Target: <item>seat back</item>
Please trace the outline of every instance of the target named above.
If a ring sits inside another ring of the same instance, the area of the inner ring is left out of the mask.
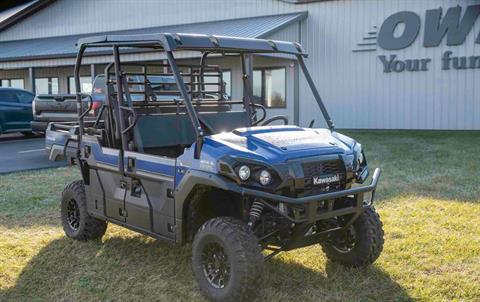
[[[148,115],[138,116],[137,122],[138,134],[144,149],[174,146],[181,145],[191,145],[195,140],[195,133],[188,116],[184,114],[160,114],[158,115]]]
[[[138,115],[135,136],[139,136],[135,140],[139,142],[145,151],[167,147],[189,146],[194,142],[196,138],[194,129],[188,115],[184,113],[170,113],[166,114],[154,114]],[[199,113],[200,118],[204,120],[206,124],[212,128],[215,133],[231,131],[237,128],[248,126],[248,119],[246,113],[242,111],[230,111],[228,112],[203,112]]]

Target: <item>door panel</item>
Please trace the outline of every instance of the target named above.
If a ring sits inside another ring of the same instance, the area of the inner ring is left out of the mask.
[[[120,174],[115,172],[105,171],[98,171],[99,178],[103,185],[105,190],[105,216],[116,219],[125,222],[126,218],[123,214],[125,209],[124,205],[124,201],[126,192],[126,186],[124,187],[120,185],[123,182]]]
[[[18,120],[22,117],[19,113],[19,109],[17,105],[19,104],[15,103],[3,103],[3,112],[5,119],[3,126],[3,130],[6,131],[12,131],[16,129],[17,129]]]
[[[154,232],[170,238],[174,238],[173,227],[175,223],[174,216],[174,199],[168,196],[167,193],[171,189],[173,193],[173,181],[164,181],[160,183],[156,182],[157,181],[144,180],[143,185],[152,205],[153,219],[153,230]]]
[[[19,102],[18,104],[21,109],[20,115],[20,121],[22,124],[22,128],[30,129],[30,123],[33,119],[32,107],[32,103],[34,96],[31,94],[26,92],[20,91],[16,91],[15,93],[17,98]]]
[[[143,229],[149,231],[153,231],[152,222],[152,213],[150,203],[143,187],[139,179],[129,178],[129,184],[127,192],[125,199],[125,208],[127,215],[127,223]]]
[[[87,210],[91,213],[98,214],[96,215],[106,216],[105,209],[105,200],[103,184],[100,179],[98,171],[91,168],[89,172],[90,174],[90,185],[85,185],[85,189],[87,198]]]
[[[110,148],[102,147],[100,145],[96,139],[90,136],[83,136],[83,142],[84,148],[90,150],[87,158],[87,162],[89,166],[98,171],[97,176],[91,179],[92,183],[98,179],[98,185],[102,185],[104,192],[104,210],[102,215],[124,222],[126,221],[125,206],[125,197],[128,186],[128,182],[118,170],[118,164],[119,150]]]
[[[175,164],[175,160],[163,157],[149,155],[133,152],[125,152],[125,165],[128,175],[129,186],[125,199],[125,207],[127,214],[127,223],[132,225],[169,238],[175,239],[174,226],[174,199],[167,196],[169,189],[173,189],[174,177],[168,173],[174,170]]]
[[[23,104],[19,103],[19,108],[18,115],[19,121],[18,119],[17,129],[31,129],[31,124],[30,124],[33,119],[32,110],[31,104]]]
[[[2,123],[2,127],[3,131],[12,131],[16,129],[17,129],[18,120],[22,119],[21,118],[20,109],[17,105],[19,105],[17,103],[7,102],[1,102],[0,100],[0,111],[1,109],[3,119]]]
[[[18,91],[12,90],[7,89],[5,90],[0,90],[0,109],[3,115],[3,126],[2,124],[3,131],[7,131],[11,132],[19,130],[26,130],[30,129],[30,122],[32,119],[31,103],[21,103],[17,95]],[[23,97],[22,100],[26,100]]]

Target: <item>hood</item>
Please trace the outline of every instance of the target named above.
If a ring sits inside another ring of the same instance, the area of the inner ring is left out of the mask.
[[[246,156],[261,160],[266,160],[269,162],[284,162],[290,159],[331,154],[347,154],[351,153],[351,146],[349,146],[349,142],[343,139],[328,129],[318,129],[302,128],[294,126],[263,126],[237,129],[231,132],[212,135],[206,143],[214,145],[217,148],[227,147],[235,150],[237,156]],[[228,152],[226,149],[220,153]]]

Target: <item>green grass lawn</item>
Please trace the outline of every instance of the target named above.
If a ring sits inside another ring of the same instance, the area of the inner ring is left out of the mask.
[[[480,301],[480,132],[363,132],[357,131],[347,133],[360,141],[366,151],[367,159],[371,167],[380,166],[383,170],[377,194],[377,208],[384,223],[385,233],[385,250],[373,266],[365,269],[347,269],[327,261],[318,245],[281,254],[267,264],[263,290],[257,294],[264,301]],[[0,176],[0,301],[203,301],[190,268],[190,246],[174,246],[110,225],[102,242],[81,243],[65,238],[59,221],[59,197],[64,185],[80,177],[76,168],[60,168]]]

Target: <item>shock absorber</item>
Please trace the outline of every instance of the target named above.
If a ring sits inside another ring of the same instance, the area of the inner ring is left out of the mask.
[[[255,199],[254,202],[253,202],[249,212],[249,221],[248,225],[251,227],[259,220],[263,211],[264,206],[262,202],[258,201],[258,199]]]

